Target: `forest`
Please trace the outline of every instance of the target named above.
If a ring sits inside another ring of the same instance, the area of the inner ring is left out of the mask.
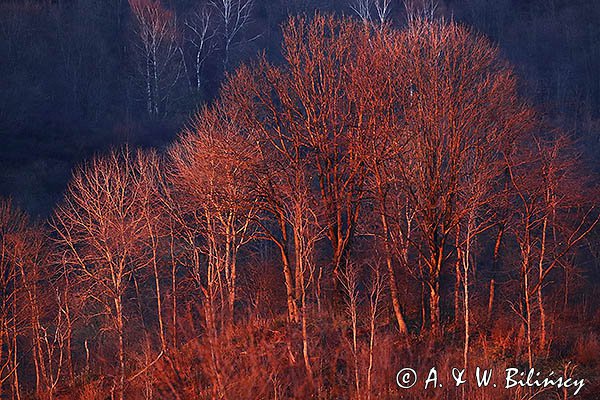
[[[0,4],[0,138],[0,349],[0,399],[597,399],[600,392],[600,304],[599,199],[600,55],[600,6],[592,1],[403,1],[379,0],[263,2],[256,0],[166,1],[154,0],[7,1]],[[492,371],[489,383],[481,383],[480,370]]]

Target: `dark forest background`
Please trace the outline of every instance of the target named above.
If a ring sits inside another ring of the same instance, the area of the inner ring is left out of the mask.
[[[161,103],[159,113],[150,116],[146,108],[143,73],[138,69],[140,57],[134,17],[126,0],[84,0],[12,1],[0,1],[0,195],[9,196],[33,215],[46,216],[60,197],[70,176],[72,167],[90,156],[126,142],[133,146],[162,147],[171,142],[193,112],[216,96],[225,73],[262,52],[272,61],[280,59],[281,24],[291,15],[305,13],[310,16],[317,10],[353,16],[352,2],[347,0],[255,0],[248,19],[233,39],[227,61],[218,11],[205,0],[172,0],[163,2],[176,30],[175,48],[164,73],[175,73],[166,84],[169,98]],[[513,64],[519,74],[522,93],[541,109],[552,123],[574,133],[594,170],[598,170],[597,156],[599,148],[600,100],[600,2],[591,0],[447,0],[437,2],[436,14],[462,22],[489,36]],[[205,58],[200,75],[200,86],[196,83],[194,33],[189,27],[206,8],[212,9],[207,40],[201,57]],[[391,22],[396,25],[405,25],[405,9],[401,1],[391,1]]]

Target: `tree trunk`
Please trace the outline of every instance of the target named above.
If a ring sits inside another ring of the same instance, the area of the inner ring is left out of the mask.
[[[122,309],[122,300],[119,294],[114,300],[115,306],[118,341],[119,375],[118,380],[117,395],[119,400],[123,400],[124,396],[125,372],[125,363],[124,340],[124,331]]]
[[[526,339],[528,362],[529,368],[532,368],[532,348],[531,325],[531,304],[529,292],[529,250],[527,249],[522,261],[522,270],[523,292],[523,310],[525,314],[524,316]]]
[[[388,272],[389,286],[393,309],[400,334],[404,335],[408,333],[407,326],[400,305],[394,269],[392,262],[392,253],[391,246],[389,242],[389,230],[387,220],[385,213],[381,212],[381,218],[383,231],[385,238],[386,263]]]
[[[286,248],[287,242],[287,233],[285,220],[283,215],[279,214],[278,219],[282,236],[282,240],[280,243],[277,239],[275,243],[279,249],[282,262],[285,281],[286,292],[287,298],[288,318],[290,322],[295,323],[299,322],[298,308],[294,294],[295,292],[294,281],[291,269],[288,252]]]
[[[153,96],[152,102],[153,106],[153,117],[157,117],[159,112],[158,107],[159,92],[158,83],[158,71],[157,52],[155,43],[153,46],[152,62],[153,70],[153,88],[152,92]]]
[[[207,283],[206,288],[202,288],[204,295],[204,313],[206,328],[208,332],[209,342],[211,353],[211,362],[214,376],[213,395],[217,398],[223,398],[224,390],[221,374],[220,357],[218,353],[217,340],[218,336],[216,319],[215,300],[217,296],[217,288],[214,287],[219,273],[214,264],[213,258],[209,256],[207,276]]]
[[[441,324],[440,305],[440,284],[439,280],[443,259],[443,245],[440,245],[436,250],[434,254],[434,258],[431,262],[430,267],[429,283],[430,295],[429,302],[430,300],[430,322],[432,331],[436,334],[440,333]]]
[[[12,335],[12,355],[13,385],[14,391],[12,396],[18,400],[22,399],[21,398],[20,387],[19,379],[18,358],[18,343],[17,316],[16,301],[13,300],[13,322],[12,326],[13,330]]]
[[[424,275],[422,267],[422,262],[419,257],[418,266],[420,276],[420,280],[421,286],[420,284],[421,316],[421,323],[420,330],[423,331],[425,330],[427,323],[429,319],[428,312],[428,296],[426,288],[426,282],[424,278]]]
[[[21,281],[27,293],[27,297],[29,301],[30,319],[30,326],[33,344],[33,358],[36,381],[36,387],[35,392],[39,399],[42,395],[42,382],[49,384],[44,366],[44,362],[40,335],[41,331],[40,324],[40,313],[37,300],[37,288],[35,284],[36,272],[33,272],[33,277],[29,277],[26,275],[24,266],[20,264]],[[31,281],[27,278],[32,278],[32,281]]]
[[[71,385],[74,384],[75,379],[75,375],[73,363],[72,350],[72,341],[73,331],[70,308],[69,303],[71,296],[69,295],[70,283],[69,278],[69,274],[64,259],[62,265],[64,280],[64,291],[63,295],[64,307],[64,311],[66,322],[66,330],[67,328],[66,337],[67,365],[69,376],[69,381]],[[58,296],[62,295],[58,292]]]
[[[502,239],[504,232],[504,227],[505,226],[501,225],[496,238],[494,249],[491,274],[492,274],[489,287],[489,295],[487,313],[487,317],[488,323],[490,322],[493,314],[494,303],[495,297],[495,279],[497,271],[499,264],[499,255],[500,247]]]
[[[169,237],[170,245],[171,269],[171,283],[172,313],[171,318],[172,322],[172,345],[174,349],[178,349],[177,336],[177,296],[176,273],[176,269],[177,265],[175,257],[174,242],[175,240],[174,233],[171,225],[170,238]]]
[[[227,281],[228,287],[228,322],[230,326],[233,326],[234,320],[234,314],[236,294],[236,251],[234,217],[233,212],[228,216],[228,220],[226,236],[226,269],[228,277]]]
[[[143,308],[141,302],[141,296],[140,292],[137,278],[133,274],[133,281],[135,290],[136,300],[138,310],[142,328],[144,333],[145,351],[144,350],[145,366],[149,365],[150,361],[151,351],[152,349],[149,331],[147,327],[144,319],[144,315]],[[144,397],[147,399],[151,398],[152,387],[149,380],[149,375],[147,371],[144,374],[145,378],[144,383],[145,389],[145,393]]]
[[[493,313],[493,309],[495,293],[495,278],[492,277],[490,281],[489,288],[489,295],[487,311],[487,316],[488,324],[491,320],[491,317]]]
[[[464,338],[463,361],[463,367],[466,371],[468,364],[468,359],[470,335],[470,321],[469,298],[469,275],[471,252],[471,248],[472,234],[474,222],[474,210],[472,210],[468,222],[466,236],[465,251],[462,255],[463,263],[463,269],[462,273],[463,283],[464,307]],[[464,390],[463,392],[463,398],[464,396]]]
[[[151,55],[147,54],[146,67],[146,101],[147,111],[149,116],[152,116],[153,105],[152,102],[152,94],[151,71],[151,61],[150,56]]]
[[[460,230],[458,227],[455,241],[455,245],[457,252],[457,256],[455,264],[455,276],[454,299],[454,323],[457,327],[458,325],[460,310],[460,295],[462,278],[461,267],[461,263],[463,263],[460,247]]]
[[[302,308],[301,312],[302,320],[302,330],[303,352],[303,357],[307,376],[310,386],[314,388],[313,377],[313,373],[309,353],[309,348],[307,326],[307,311],[306,298],[304,287],[302,290]]]
[[[391,256],[389,252],[386,258],[386,262],[388,271],[388,276],[393,309],[400,334],[405,335],[408,333],[407,327],[402,311],[398,297],[398,293],[396,281],[395,274],[391,260]]]
[[[429,289],[430,289],[429,297],[430,319],[430,323],[432,331],[436,334],[440,332],[440,312],[439,305],[440,301],[439,288],[439,280],[435,280],[430,283]]]
[[[546,242],[546,234],[548,217],[546,216],[543,221],[542,229],[542,233],[541,244],[538,268],[538,272],[537,299],[540,316],[540,326],[539,349],[540,352],[543,352],[546,342],[546,318],[543,299],[542,289],[543,285],[542,282],[544,274],[543,264],[545,256]]]
[[[155,237],[151,227],[149,227],[152,244],[152,260],[155,289],[157,312],[158,321],[159,325],[159,335],[161,343],[161,351],[167,351],[167,345],[165,335],[163,318],[162,307],[162,301],[158,268],[157,253],[157,245]]]

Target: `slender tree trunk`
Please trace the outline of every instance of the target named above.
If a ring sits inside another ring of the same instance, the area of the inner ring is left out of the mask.
[[[315,292],[314,294],[316,299],[317,305],[317,310],[318,314],[321,314],[322,309],[321,308],[321,283],[322,279],[323,267],[319,265],[315,285]]]
[[[544,273],[543,264],[545,256],[546,244],[547,216],[543,219],[542,229],[542,233],[541,244],[538,268],[538,272],[537,299],[540,316],[540,326],[539,349],[540,352],[543,352],[545,347],[546,341],[546,318],[544,305],[543,298],[542,288],[543,286],[542,282]]]
[[[489,290],[489,295],[487,313],[487,317],[488,323],[490,322],[493,314],[494,305],[495,287],[495,278],[499,264],[499,252],[502,239],[504,231],[504,227],[505,226],[501,225],[497,235],[494,247],[493,259],[492,266],[492,276],[490,281]]]
[[[460,310],[460,295],[462,278],[461,265],[464,261],[462,260],[462,256],[460,248],[460,227],[457,227],[457,231],[455,241],[455,247],[457,251],[457,256],[455,264],[455,276],[454,299],[454,323],[457,327],[458,325]]]
[[[440,300],[439,289],[439,282],[436,278],[436,280],[432,281],[430,287],[429,299],[430,303],[430,320],[431,328],[434,333],[439,333],[440,327],[440,313],[439,304]]]
[[[563,305],[563,309],[567,309],[568,305],[569,293],[569,281],[570,279],[569,268],[567,265],[564,269],[564,292]]]
[[[464,305],[464,338],[463,361],[463,368],[466,370],[468,363],[469,346],[470,336],[470,320],[469,297],[469,276],[471,252],[472,233],[474,221],[474,211],[470,212],[466,236],[465,251],[462,255],[463,263],[463,283]],[[463,391],[463,398],[464,396],[464,389]]]
[[[152,229],[149,225],[150,237],[151,237],[152,253],[152,262],[154,279],[156,300],[158,322],[159,324],[159,336],[161,343],[161,350],[166,352],[167,348],[167,344],[165,336],[163,317],[162,306],[162,299],[160,287],[160,279],[158,270],[157,249],[157,243]]]
[[[39,309],[37,306],[37,299],[35,298],[31,300],[34,302],[32,324],[32,332],[34,343],[34,362],[36,370],[36,392],[40,398],[41,397],[42,385],[50,386],[50,378],[47,373],[41,344],[41,336],[40,338],[41,328],[39,318]]]
[[[36,381],[36,387],[35,391],[38,397],[41,398],[42,392],[42,382],[49,383],[45,372],[43,354],[41,346],[39,314],[39,310],[36,293],[37,289],[35,285],[35,272],[31,283],[25,273],[24,265],[20,265],[21,280],[22,284],[26,290],[29,302],[31,338],[33,342],[33,358]]]
[[[197,49],[196,54],[196,60],[195,64],[196,76],[196,91],[198,95],[201,91],[201,61],[200,63],[201,55],[201,51]]]
[[[293,278],[288,256],[283,246],[280,246],[281,257],[282,259],[286,290],[288,311],[288,317],[290,321],[295,323],[299,322],[298,310],[294,294],[295,290],[293,282]]]
[[[493,313],[493,308],[495,297],[495,278],[493,277],[490,279],[489,290],[488,304],[487,311],[487,319],[489,323],[491,321],[491,317]]]
[[[151,62],[150,55],[151,54],[147,53],[146,66],[146,95],[147,111],[149,116],[152,116],[153,105],[152,102],[152,95],[151,66]]]
[[[376,332],[375,327],[375,319],[373,315],[372,316],[370,322],[369,348],[369,363],[367,371],[367,400],[371,400],[372,384],[373,357],[373,353],[375,341],[375,336]]]
[[[159,94],[159,85],[158,72],[157,53],[156,44],[153,43],[152,65],[153,73],[153,92],[152,90],[153,98],[152,102],[153,104],[153,113],[154,117],[157,117],[159,112],[158,106]]]
[[[441,320],[440,313],[440,284],[439,280],[443,259],[443,245],[440,245],[436,250],[434,255],[435,257],[432,261],[430,267],[429,285],[430,293],[430,318],[431,328],[434,333],[439,333]]]
[[[18,313],[16,306],[16,301],[13,300],[13,304],[12,333],[12,352],[13,386],[14,389],[13,396],[15,399],[20,400],[21,396],[19,378],[19,367],[18,356],[18,341],[17,318]]]
[[[224,72],[226,72],[228,71],[229,63],[230,43],[230,39],[228,37],[225,42],[224,54],[224,58],[223,62]]]
[[[343,274],[339,275],[342,282],[342,286],[344,289],[348,298],[346,302],[347,310],[346,310],[350,318],[350,326],[352,335],[351,348],[354,364],[354,376],[355,394],[357,399],[360,398],[359,360],[358,348],[357,317],[357,299],[358,295],[357,286],[357,272],[355,264],[348,264]]]
[[[525,239],[528,241],[524,244],[522,266],[523,302],[523,310],[525,313],[525,328],[527,349],[528,363],[529,368],[532,368],[532,347],[531,324],[531,303],[529,291],[529,269],[530,249],[528,239]],[[526,228],[526,235],[529,236],[529,228]]]
[[[282,263],[285,282],[287,302],[288,316],[288,321],[295,323],[299,322],[299,318],[297,305],[294,294],[295,292],[294,281],[291,269],[289,257],[286,247],[288,240],[286,225],[284,216],[280,213],[277,217],[282,237],[282,241],[276,240],[274,241],[279,249]]]
[[[72,324],[71,313],[69,303],[69,281],[66,271],[65,273],[65,285],[64,308],[65,316],[67,324],[67,335],[66,339],[67,351],[67,368],[68,366],[70,384],[74,384],[75,380],[75,376],[72,355],[72,344],[73,328]]]
[[[211,353],[211,360],[214,378],[213,391],[215,398],[223,398],[225,392],[221,375],[220,356],[217,345],[218,335],[216,318],[215,301],[218,295],[217,291],[221,292],[220,288],[215,287],[219,282],[219,277],[220,273],[216,259],[216,254],[209,254],[207,270],[207,280],[206,289],[203,288],[204,296],[204,312],[206,327],[208,334]]]
[[[354,368],[356,397],[359,398],[360,396],[360,390],[359,367],[357,335],[357,325],[356,294],[351,292],[350,307],[352,330],[352,347],[354,362]],[[349,290],[355,290],[355,281],[352,286]]]
[[[307,268],[309,268],[308,261],[310,249],[306,240],[310,240],[307,235],[304,228],[303,213],[303,209],[301,204],[296,204],[295,208],[294,225],[294,237],[296,266],[296,296],[301,300],[301,307],[300,312],[301,320],[302,342],[302,350],[304,363],[308,381],[311,387],[314,388],[313,373],[309,351],[309,339],[307,330],[308,320],[308,308],[306,296],[306,290],[307,282],[306,278]]]
[[[526,332],[527,336],[527,343],[528,361],[528,365],[531,369],[533,364],[532,361],[532,346],[531,323],[531,311],[529,291],[529,286],[527,274],[526,273],[525,282],[525,295],[526,317],[526,322],[527,328]]]
[[[424,277],[424,273],[422,267],[422,262],[419,257],[418,267],[421,279],[420,280],[421,286],[420,284],[421,312],[421,326],[419,330],[424,331],[426,327],[428,319],[428,296],[426,286],[426,282]]]
[[[404,318],[398,297],[398,293],[396,281],[395,276],[395,272],[392,264],[391,255],[388,253],[386,256],[386,263],[388,271],[389,277],[390,294],[392,299],[392,304],[397,324],[400,334],[405,335],[409,332]]]
[[[306,297],[304,287],[302,290],[302,308],[301,312],[302,322],[302,329],[303,351],[303,357],[308,380],[311,387],[314,387],[313,378],[313,373],[310,359],[309,350],[309,341],[307,329],[307,310]]]
[[[217,352],[217,331],[215,318],[214,301],[215,294],[210,292],[214,292],[213,288],[208,290],[210,298],[206,300],[207,306],[205,310],[205,316],[208,330],[209,330],[210,339],[211,357],[213,372],[215,381],[213,387],[215,398],[223,398],[224,392],[221,374],[220,361],[219,355]]]
[[[117,394],[119,400],[123,400],[124,396],[125,372],[125,363],[124,340],[124,330],[122,310],[122,300],[121,295],[117,295],[114,299],[116,318],[118,341],[119,375],[118,380]]]
[[[150,335],[147,327],[145,322],[143,308],[141,302],[141,296],[137,279],[134,274],[133,281],[135,290],[137,307],[144,335],[145,348],[144,355],[144,359],[145,365],[149,365],[152,348],[150,339]],[[145,398],[150,400],[151,396],[152,388],[148,378],[149,376],[147,371],[143,374],[145,377],[144,385],[145,387]]]
[[[173,230],[171,225],[169,242],[170,241],[171,272],[171,289],[172,313],[171,317],[172,323],[172,345],[174,349],[178,349],[177,336],[177,291],[176,270],[177,264],[175,254],[175,238]]]
[[[235,235],[234,216],[232,212],[228,217],[228,220],[226,236],[226,268],[228,271],[228,320],[230,326],[233,326],[236,294],[236,264]]]
[[[367,370],[367,400],[371,400],[372,382],[373,354],[376,332],[376,321],[378,313],[379,298],[381,291],[381,281],[379,269],[375,268],[375,277],[372,284],[369,297],[370,315],[369,323],[370,321],[369,344],[369,362]]]
[[[381,212],[381,218],[383,231],[385,238],[386,264],[388,272],[390,295],[392,301],[392,305],[399,331],[403,335],[407,334],[408,332],[407,326],[401,309],[397,287],[395,273],[392,262],[392,250],[389,241],[389,229],[385,213]]]

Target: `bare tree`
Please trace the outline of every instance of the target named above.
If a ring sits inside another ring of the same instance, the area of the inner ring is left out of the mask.
[[[224,53],[223,64],[225,71],[229,68],[231,53],[232,48],[242,41],[242,33],[251,22],[251,16],[254,0],[211,0],[211,4],[215,7],[221,25],[220,34],[222,36]]]
[[[315,275],[315,244],[323,238],[323,232],[331,229],[328,223],[322,223],[324,211],[315,191],[316,183],[306,158],[308,148],[304,131],[296,121],[296,105],[288,95],[294,76],[286,72],[263,62],[254,69],[241,69],[227,84],[222,94],[227,101],[237,105],[244,120],[244,125],[256,144],[262,165],[259,176],[257,190],[262,210],[272,216],[273,223],[263,223],[263,234],[280,249],[287,294],[288,314],[290,323],[300,323],[302,338],[302,354],[308,379],[312,385],[313,374],[309,348],[308,325],[310,306],[309,287],[318,283],[319,274]],[[292,353],[289,359],[293,362],[295,358]]]
[[[543,288],[550,273],[557,267],[568,269],[568,260],[577,250],[582,241],[594,230],[600,221],[600,217],[595,210],[596,206],[592,200],[596,194],[594,184],[586,185],[589,178],[585,175],[586,168],[580,163],[580,159],[569,138],[565,134],[558,133],[549,139],[543,140],[536,137],[536,146],[540,156],[540,166],[543,186],[540,198],[544,209],[541,224],[541,230],[538,254],[537,281],[530,292],[535,295],[540,316],[539,343],[539,351],[546,352],[548,329],[543,293]]]
[[[357,44],[368,40],[370,33],[351,20],[338,20],[318,15],[310,23],[302,19],[292,19],[284,31],[284,52],[287,64],[280,82],[274,83],[283,106],[285,118],[278,118],[279,129],[285,132],[294,132],[299,146],[308,148],[305,161],[318,179],[319,189],[315,194],[324,213],[326,234],[332,250],[331,265],[335,274],[339,270],[354,235],[362,201],[366,169],[362,149],[367,139],[367,131],[361,123],[361,116],[351,112],[357,101],[351,96],[352,88],[347,87],[354,83],[350,78],[350,71],[357,67],[354,56],[359,50]]]
[[[162,244],[168,235],[163,209],[164,179],[164,163],[155,151],[137,152],[135,160],[135,167],[140,194],[138,202],[139,210],[145,221],[145,233],[146,242],[144,248],[147,254],[146,261],[143,265],[148,265],[154,288],[154,295],[156,299],[156,311],[161,349],[160,355],[167,351],[166,326],[163,308],[163,290],[161,286],[162,275],[160,271],[163,267],[161,262],[164,258]]]
[[[0,390],[6,381],[11,382],[13,398],[20,398],[21,394],[19,379],[19,373],[23,369],[21,359],[25,356],[31,357],[35,375],[35,394],[40,397],[47,396],[53,398],[55,388],[61,376],[63,342],[59,340],[61,331],[54,320],[54,307],[50,313],[44,313],[45,306],[51,305],[52,289],[49,284],[44,282],[51,278],[47,268],[48,264],[45,233],[41,226],[31,223],[25,213],[13,205],[10,200],[0,199],[0,283],[2,288],[0,295]],[[49,330],[57,332],[52,339],[48,340]],[[18,346],[26,341],[27,345]],[[5,358],[4,349],[8,352]]]
[[[536,340],[535,332],[539,331],[538,341],[539,351],[545,351],[547,339],[546,313],[543,295],[543,290],[547,277],[556,267],[564,265],[567,258],[597,225],[600,219],[594,212],[595,206],[588,202],[582,183],[585,178],[577,173],[576,163],[565,137],[560,135],[545,140],[537,136],[530,136],[528,141],[521,144],[519,151],[507,156],[507,166],[509,173],[515,213],[511,226],[511,231],[519,249],[521,295],[518,312],[524,329],[527,351],[528,364],[533,365],[533,349]],[[539,326],[537,331],[533,325],[539,314]]]
[[[391,8],[391,0],[375,0],[375,9],[377,14],[377,18],[380,25],[380,26],[384,26],[388,20],[390,14]]]
[[[179,41],[179,33],[174,15],[171,11],[164,9],[159,0],[130,0],[130,6],[134,16],[134,26],[133,30],[136,61],[138,72],[142,78],[145,94],[146,110],[149,117],[156,118],[165,114],[172,99],[173,91],[180,78],[182,62]]]
[[[19,295],[20,286],[18,282],[18,268],[15,255],[15,250],[21,240],[21,236],[26,228],[27,221],[24,213],[14,209],[10,201],[0,199],[0,394],[6,381],[10,382],[12,397],[21,399],[21,390],[19,386],[19,365],[17,355],[18,350],[17,337],[18,332],[17,328],[18,320],[23,317],[16,312]]]
[[[33,358],[36,380],[36,392],[39,397],[45,391],[49,391],[51,396],[56,383],[55,381],[60,378],[60,374],[55,378],[49,368],[53,364],[52,356],[55,346],[50,346],[47,340],[46,328],[43,319],[43,312],[44,302],[40,300],[45,294],[41,282],[48,278],[46,271],[45,248],[45,233],[40,226],[31,226],[25,218],[25,225],[13,244],[13,258],[17,274],[15,283],[20,289],[22,293],[19,303],[20,314],[28,317],[27,325],[29,329],[29,336],[32,342]]]
[[[428,20],[433,21],[436,16],[438,7],[439,4],[437,0],[403,0],[403,3],[407,19],[409,23],[420,19],[424,19]]]
[[[209,108],[205,108],[197,114],[194,121],[169,151],[169,182],[172,189],[172,200],[175,204],[171,209],[178,235],[182,240],[184,256],[181,260],[202,294],[204,320],[210,346],[214,396],[224,396],[226,385],[224,381],[221,351],[218,343],[222,327],[233,328],[238,291],[238,256],[243,246],[254,238],[258,209],[254,186],[258,159],[255,145],[249,141],[240,118],[239,109],[224,102],[218,102]]]
[[[496,193],[493,191],[494,183],[491,179],[498,176],[491,167],[485,172],[465,177],[458,195],[467,204],[467,209],[456,227],[456,242],[457,274],[456,281],[463,284],[455,289],[459,290],[462,285],[463,303],[464,337],[463,348],[463,368],[467,369],[469,356],[471,332],[470,277],[475,272],[476,246],[476,240],[480,235],[496,225],[495,215],[491,209],[490,204]],[[485,161],[476,156],[481,153],[477,152],[472,155],[471,162],[478,165],[484,165]],[[458,308],[454,311],[458,313]]]
[[[402,184],[397,174],[397,161],[404,150],[408,139],[402,135],[403,119],[397,115],[396,110],[402,107],[406,91],[405,78],[400,72],[399,59],[404,56],[404,51],[393,31],[382,30],[378,35],[361,43],[361,50],[357,54],[357,66],[351,76],[356,104],[356,111],[369,137],[363,149],[363,155],[367,169],[367,177],[365,189],[372,201],[375,214],[379,220],[377,231],[369,233],[381,240],[386,261],[388,285],[393,309],[400,334],[407,334],[407,328],[398,291],[398,281],[396,267],[398,263],[404,267],[404,271],[413,272],[408,261],[409,239],[411,235],[413,214],[405,196],[399,188]]]
[[[205,109],[197,116],[193,127],[184,134],[170,152],[173,171],[173,185],[186,203],[186,207],[196,223],[205,245],[200,250],[206,255],[209,265],[213,265],[215,273],[223,276],[227,290],[228,320],[233,323],[234,309],[236,298],[236,284],[238,256],[241,247],[253,237],[253,223],[258,210],[253,194],[252,177],[256,174],[257,162],[256,148],[240,133],[238,110],[221,103],[210,109]]]
[[[139,205],[145,205],[146,190],[140,183],[139,163],[125,150],[120,152],[113,152],[105,158],[97,158],[88,164],[81,167],[75,172],[64,199],[58,206],[52,220],[58,239],[58,243],[65,252],[67,261],[77,273],[79,287],[99,308],[97,313],[106,317],[116,334],[118,345],[118,375],[116,383],[116,396],[123,399],[126,371],[125,344],[124,297],[136,269],[146,266],[148,261],[143,250],[147,237],[147,220]]]
[[[411,138],[398,165],[405,194],[416,213],[421,242],[414,246],[427,267],[425,282],[429,288],[430,322],[435,331],[439,328],[440,314],[440,292],[439,281],[440,273],[448,258],[447,245],[452,232],[476,201],[476,197],[460,199],[459,192],[468,179],[478,181],[480,176],[486,176],[488,181],[492,181],[503,172],[501,165],[502,149],[509,148],[517,137],[530,129],[533,114],[517,96],[515,79],[509,67],[501,61],[495,48],[486,40],[453,23],[414,19],[402,36],[406,42],[407,54],[401,61],[409,84],[404,115],[406,135]]]
[[[213,24],[214,19],[213,10],[206,5],[199,10],[194,11],[186,18],[185,25],[188,31],[187,40],[193,49],[194,71],[194,88],[197,93],[201,92],[203,82],[202,71],[205,63],[214,50],[216,45],[215,40],[217,32]]]
[[[368,23],[377,24],[382,28],[388,20],[391,8],[391,0],[352,0],[349,7],[354,11],[361,21],[366,24]]]
[[[350,345],[354,364],[354,375],[355,395],[357,399],[360,399],[361,392],[360,385],[359,351],[358,336],[358,300],[359,296],[358,285],[358,270],[356,265],[349,263],[340,275],[341,283],[346,295],[346,312],[349,318],[352,337],[350,341]]]
[[[369,359],[367,371],[367,399],[370,400],[372,393],[372,374],[374,361],[373,356],[376,338],[377,328],[377,321],[381,312],[379,307],[382,300],[384,285],[384,279],[377,265],[370,269],[372,275],[369,290],[369,345],[368,349]]]
[[[350,7],[357,15],[362,22],[366,24],[371,22],[371,10],[372,0],[353,0],[350,5]]]

